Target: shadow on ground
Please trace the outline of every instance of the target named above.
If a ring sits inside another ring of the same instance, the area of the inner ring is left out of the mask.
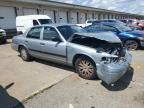
[[[126,89],[127,89],[131,82],[133,77],[134,71],[135,70],[131,67],[130,67],[126,74],[118,81],[115,83],[114,82],[114,86],[108,85],[103,82],[101,84],[107,89],[111,91],[120,91]]]
[[[111,91],[120,91],[126,89],[127,89],[133,78],[134,70],[132,67],[130,67],[127,72],[120,80],[115,83],[114,82],[114,86],[107,85],[106,83],[102,82],[102,85],[107,89]],[[41,60],[37,59],[35,59],[36,62],[51,66],[62,69],[67,70],[71,72],[75,72],[74,68],[59,64],[51,62]],[[100,79],[95,79],[98,80]]]
[[[144,50],[144,47],[140,47],[142,48],[139,48],[136,50],[140,51]]]
[[[0,108],[24,108],[23,104],[15,98],[9,95],[7,91],[8,89],[14,85],[14,83],[12,83],[8,85],[4,88],[1,86],[0,87]]]
[[[54,67],[61,69],[62,69],[66,70],[70,72],[74,72],[75,74],[75,69],[72,67],[62,64],[53,62],[40,59],[36,58],[34,58],[30,61],[28,62],[35,62],[46,65]],[[18,57],[21,57],[19,54]]]
[[[7,41],[9,42],[4,43],[0,43],[0,45],[12,44],[10,43],[12,42]]]
[[[35,59],[36,62],[41,63],[45,65],[47,65],[52,66],[57,68],[66,70],[71,72],[75,72],[75,69],[72,67],[65,65],[52,62],[38,59]]]

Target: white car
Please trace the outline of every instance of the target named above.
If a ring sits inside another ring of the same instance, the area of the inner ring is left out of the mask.
[[[45,15],[28,15],[24,16],[18,16],[16,19],[16,24],[17,32],[20,33],[24,33],[27,29],[37,25],[40,25],[52,23],[52,20],[49,16]]]
[[[0,45],[2,43],[6,43],[7,42],[6,31],[0,28]]]

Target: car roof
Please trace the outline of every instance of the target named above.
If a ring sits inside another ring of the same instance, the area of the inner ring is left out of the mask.
[[[99,25],[97,26],[101,25],[110,26],[114,26],[118,25],[118,22],[98,22],[100,23],[96,23],[92,25]]]
[[[48,16],[46,15],[27,15],[23,16],[18,16],[15,18],[19,20],[26,19],[52,19]]]
[[[73,25],[78,26],[76,24],[72,24],[62,23],[51,23],[53,24],[49,24],[37,25],[37,27],[42,26],[49,26],[53,27],[66,26],[75,26]]]

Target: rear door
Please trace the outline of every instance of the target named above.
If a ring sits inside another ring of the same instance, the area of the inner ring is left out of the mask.
[[[41,52],[42,52],[44,57],[47,59],[58,62],[63,63],[65,64],[66,62],[66,57],[67,59],[66,54],[66,42],[63,42],[59,34],[55,28],[46,26],[46,27],[43,28],[43,32],[42,35],[43,33],[42,40],[43,40],[41,46]]]
[[[41,47],[41,39],[42,27],[35,27],[31,29],[28,33],[25,40],[25,43],[28,48],[30,54],[37,57],[38,56],[40,56],[40,52],[39,54]]]

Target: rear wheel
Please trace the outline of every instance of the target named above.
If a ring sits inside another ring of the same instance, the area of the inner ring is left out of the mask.
[[[25,61],[29,61],[31,57],[30,56],[26,48],[22,47],[20,49],[20,54],[21,58]]]
[[[134,50],[138,49],[139,45],[139,43],[135,40],[127,40],[124,45],[125,45],[125,47],[129,50]]]
[[[97,78],[96,68],[95,64],[92,60],[87,57],[81,57],[77,59],[75,63],[76,72],[80,75],[79,76],[85,79],[92,80]]]

